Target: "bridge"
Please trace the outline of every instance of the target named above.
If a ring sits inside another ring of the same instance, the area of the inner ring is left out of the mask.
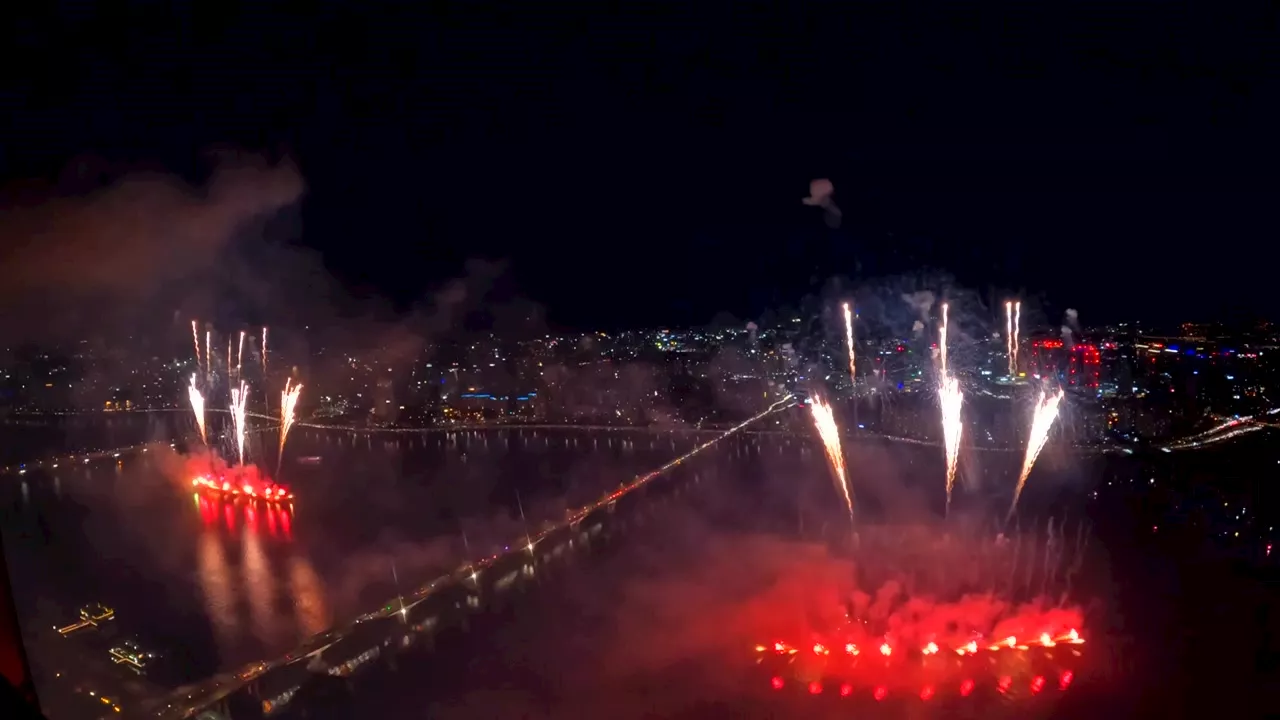
[[[379,664],[394,664],[396,655],[410,648],[429,646],[436,635],[446,629],[466,629],[475,614],[503,605],[510,594],[573,557],[601,544],[634,520],[645,499],[685,491],[687,484],[673,482],[653,483],[709,448],[770,415],[795,405],[789,396],[596,501],[573,512],[560,524],[520,538],[505,552],[469,562],[345,624],[314,636],[281,657],[251,663],[190,686],[185,686],[130,715],[168,720],[270,717],[287,706],[304,684],[318,675],[347,679]],[[698,482],[696,474],[688,481]]]

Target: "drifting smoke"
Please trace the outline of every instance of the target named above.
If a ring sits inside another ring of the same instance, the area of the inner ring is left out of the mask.
[[[8,333],[38,333],[42,337],[55,330],[78,324],[70,333],[136,312],[146,312],[161,292],[181,283],[189,295],[197,278],[209,278],[221,268],[218,260],[245,223],[274,213],[298,200],[304,190],[301,177],[289,161],[272,164],[251,156],[222,155],[207,183],[198,188],[164,174],[134,174],[107,188],[85,196],[59,198],[47,190],[22,194],[10,190],[0,201],[0,303],[7,311],[1,320]],[[103,308],[110,308],[112,318],[103,318]],[[173,307],[167,299],[157,306]]]
[[[828,227],[834,229],[839,228],[843,214],[833,201],[834,187],[831,181],[827,179],[817,179],[810,182],[810,195],[802,200],[805,205],[819,207],[824,210],[824,221]]]
[[[917,317],[917,322],[921,323],[918,328],[923,329],[924,325],[923,323],[928,320],[935,304],[935,294],[930,291],[917,291],[917,292],[902,294],[901,298],[909,307]],[[913,329],[917,326],[913,325]]]

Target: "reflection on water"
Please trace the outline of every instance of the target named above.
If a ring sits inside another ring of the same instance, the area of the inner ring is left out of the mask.
[[[299,555],[295,555],[290,558],[290,590],[295,607],[295,612],[301,637],[307,637],[322,632],[331,626],[333,618],[324,594],[323,587],[311,563],[305,558]]]
[[[297,628],[278,609],[282,559],[278,551],[290,546],[292,541],[292,515],[289,508],[222,501],[197,494],[193,495],[194,505],[201,522],[198,564],[200,586],[220,651],[242,646],[247,637],[269,646],[285,645],[325,629],[332,620],[321,583],[310,561],[291,549],[288,558],[288,591],[296,608]],[[242,622],[241,614],[247,610],[248,628]]]
[[[222,539],[212,532],[201,533],[198,552],[198,576],[208,617],[211,622],[219,650],[224,652],[233,645],[239,634],[239,625],[234,602],[235,589],[227,565]]]
[[[241,565],[253,631],[256,637],[265,642],[275,644],[278,624],[274,622],[274,579],[268,560],[265,555],[257,532],[252,523],[254,519],[254,511],[250,506],[246,511],[246,524],[243,530],[243,540],[241,544],[243,555]]]

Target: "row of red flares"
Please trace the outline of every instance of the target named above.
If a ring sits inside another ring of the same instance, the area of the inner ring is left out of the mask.
[[[1032,694],[1038,694],[1045,689],[1047,682],[1045,676],[1039,675],[1032,678],[1029,683],[1029,689]],[[977,686],[973,679],[964,679],[959,684],[958,689],[960,697],[969,697]],[[1058,688],[1062,691],[1067,690],[1074,678],[1074,674],[1069,669],[1058,676]],[[1003,676],[997,680],[997,689],[1004,695],[1013,689],[1013,677]],[[935,685],[925,685],[918,694],[922,701],[928,701],[938,693]],[[876,701],[883,701],[888,695],[888,688],[882,685],[874,688],[871,693]],[[808,693],[815,695],[823,694],[825,688],[821,682],[813,681],[807,684]],[[854,689],[852,683],[843,683],[838,686],[839,697],[849,697],[853,695]],[[774,676],[770,682],[772,690],[783,690],[787,684],[781,676]]]
[[[959,655],[973,654],[984,648],[991,651],[1010,649],[1025,650],[1034,645],[1050,648],[1060,644],[1081,644],[1085,642],[1077,630],[1071,629],[1055,637],[1043,632],[1036,640],[1020,643],[1017,637],[1010,636],[1001,641],[988,645],[981,646],[975,641],[971,641],[965,645],[953,649]],[[779,640],[772,645],[772,650],[778,654],[795,655],[799,650]],[[941,649],[935,642],[929,642],[920,650],[925,656],[939,653]],[[821,643],[814,643],[812,650],[815,655],[824,656],[831,654],[830,648]],[[847,643],[844,647],[845,653],[851,656],[858,656],[862,650],[852,643]],[[893,653],[893,647],[887,642],[883,642],[879,647],[879,653],[889,658]],[[758,644],[755,649],[759,652],[764,652],[771,648]]]

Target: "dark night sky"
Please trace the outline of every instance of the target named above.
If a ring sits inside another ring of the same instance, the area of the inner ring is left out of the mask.
[[[3,161],[8,178],[55,173],[85,152],[125,164],[156,163],[183,172],[209,146],[225,144],[291,155],[309,187],[292,239],[323,252],[325,265],[348,286],[406,303],[461,270],[468,257],[506,259],[519,292],[546,305],[554,322],[573,325],[707,321],[719,309],[746,315],[797,297],[832,275],[873,278],[930,268],[948,270],[969,287],[1021,288],[1099,320],[1138,315],[1160,320],[1280,311],[1272,286],[1278,150],[1276,11],[1238,2],[1211,15],[1171,3],[1105,4],[1072,13],[1033,2],[927,13],[874,3],[852,11],[846,3],[624,3],[626,13],[543,4],[399,3],[314,3],[210,3],[179,11],[144,2],[103,19],[64,1],[18,22],[6,65]],[[800,201],[813,177],[832,177],[846,222],[835,232]]]

